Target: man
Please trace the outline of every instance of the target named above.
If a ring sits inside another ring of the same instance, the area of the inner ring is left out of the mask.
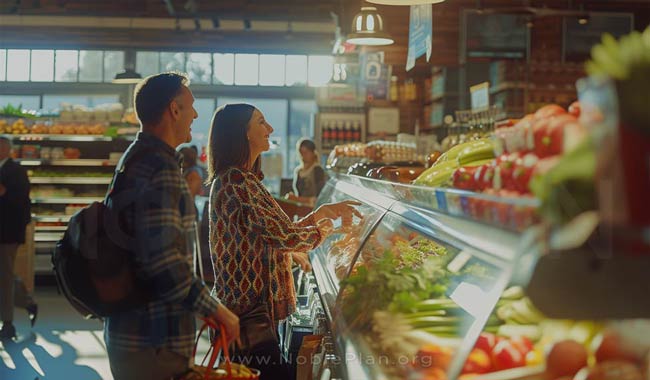
[[[151,299],[144,307],[105,318],[104,332],[111,370],[116,380],[168,379],[187,372],[195,339],[195,316],[210,317],[223,324],[231,341],[239,337],[239,318],[210,295],[204,283],[193,275],[191,266],[194,241],[195,211],[188,188],[181,174],[180,156],[174,148],[191,140],[191,123],[198,116],[193,106],[194,98],[188,86],[188,78],[178,73],[164,73],[145,78],[136,88],[134,94],[135,110],[142,127],[136,139],[127,150],[122,160],[127,160],[122,183],[116,180],[107,206],[118,212],[125,235],[134,237],[131,242],[135,255],[136,271],[150,287]]]
[[[14,273],[14,264],[19,245],[25,243],[26,227],[31,220],[29,192],[30,188],[28,178],[24,168],[10,158],[11,144],[7,138],[0,137],[0,317],[3,323],[0,333],[0,340],[11,339],[17,335],[13,324],[14,306],[27,309],[33,327],[37,313],[37,306],[27,291],[25,285]]]

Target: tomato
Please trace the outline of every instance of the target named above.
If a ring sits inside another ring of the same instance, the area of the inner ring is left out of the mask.
[[[547,357],[547,372],[555,377],[568,376],[574,376],[579,370],[587,365],[588,354],[584,346],[573,340],[564,340],[554,344]]]
[[[524,357],[530,352],[532,351],[534,347],[532,342],[531,341],[531,340],[524,336],[516,336],[510,339],[510,340],[512,344],[517,350],[521,352]]]
[[[540,109],[535,112],[534,117],[538,119],[551,117],[567,113],[565,109],[560,106],[556,104],[550,104],[540,108]]]
[[[597,345],[597,349],[595,351],[595,358],[598,363],[611,360],[619,360],[623,361],[636,362],[641,361],[634,354],[625,349],[622,345],[620,337],[614,333],[606,332],[600,339],[596,341]]]
[[[490,372],[491,368],[491,360],[489,354],[485,351],[481,349],[474,348],[471,352],[466,361],[462,370],[462,374],[475,373],[485,373]]]
[[[496,344],[492,352],[492,361],[494,369],[498,371],[513,368],[525,366],[525,358],[519,350],[513,346],[509,340],[502,340]]]
[[[452,176],[453,180],[453,186],[458,189],[469,190],[476,190],[475,173],[479,167],[462,167],[455,170]]]
[[[568,108],[568,112],[572,115],[576,117],[580,117],[581,111],[581,106],[579,101],[574,101]]]
[[[490,333],[486,332],[482,332],[476,342],[474,347],[483,351],[489,354],[491,353],[493,349],[497,342],[497,338],[495,334]]]

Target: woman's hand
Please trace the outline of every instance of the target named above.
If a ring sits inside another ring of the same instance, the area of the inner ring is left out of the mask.
[[[333,219],[342,218],[342,226],[348,226],[352,224],[353,217],[356,216],[361,219],[363,218],[362,214],[357,210],[355,206],[360,206],[361,202],[351,201],[343,201],[343,202],[321,205],[314,213],[314,217],[317,222],[326,219]]]
[[[304,272],[310,272],[312,269],[309,259],[309,257],[307,253],[299,252],[292,252],[292,258],[295,263],[299,265]]]

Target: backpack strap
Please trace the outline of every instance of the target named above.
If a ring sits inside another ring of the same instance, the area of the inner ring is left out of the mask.
[[[118,178],[125,175],[123,174],[126,172],[127,166],[133,162],[137,162],[137,159],[143,157],[147,154],[156,152],[157,148],[148,147],[150,148],[138,148],[135,152],[131,153],[131,150],[127,151],[124,156],[120,161],[116,169],[104,199],[104,203],[107,204],[108,199],[113,191]]]

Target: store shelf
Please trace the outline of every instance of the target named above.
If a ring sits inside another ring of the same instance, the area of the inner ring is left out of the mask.
[[[41,198],[37,197],[32,199],[32,204],[90,204],[94,202],[101,202],[105,199],[102,197],[45,197]]]
[[[72,215],[54,214],[52,215],[32,215],[32,219],[37,222],[60,222],[64,223],[69,222],[70,218],[71,220]]]
[[[66,166],[89,167],[112,167],[116,166],[117,162],[104,159],[65,159],[55,160],[33,159],[18,159],[17,161],[23,166]]]
[[[564,93],[569,93],[576,94],[575,86],[565,85],[546,85],[540,86],[530,83],[528,84],[520,82],[504,82],[496,86],[491,87],[489,90],[490,94],[493,95],[497,93],[509,90],[523,90],[527,89],[532,92],[541,92]]]
[[[38,243],[56,242],[62,238],[63,234],[59,232],[50,233],[42,232],[38,232],[34,234],[34,241]]]
[[[88,184],[90,185],[95,184],[110,184],[112,177],[30,177],[30,183],[33,184]]]
[[[11,139],[21,141],[55,141],[78,142],[94,142],[103,141],[124,140],[131,141],[135,139],[135,136],[130,135],[126,135],[113,138],[109,136],[95,135],[76,135],[42,134],[5,134],[1,136]]]
[[[35,231],[38,232],[55,232],[53,231],[61,232],[65,232],[67,228],[67,226],[35,226]]]

